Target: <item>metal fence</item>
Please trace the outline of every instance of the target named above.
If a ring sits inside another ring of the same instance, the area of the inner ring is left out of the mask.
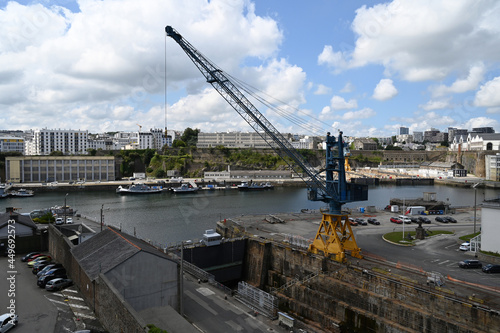
[[[250,285],[243,281],[238,283],[238,291],[236,296],[238,300],[255,310],[262,314],[271,319],[277,319],[277,315],[278,299],[274,296],[257,288]]]

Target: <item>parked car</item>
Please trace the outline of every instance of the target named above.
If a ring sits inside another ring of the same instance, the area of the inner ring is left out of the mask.
[[[72,224],[73,223],[73,219],[71,217],[67,217],[69,218],[66,218],[66,223],[68,224]]]
[[[14,314],[11,318],[11,313],[7,313],[0,316],[0,333],[3,333],[8,331],[17,325],[18,321],[18,316]]]
[[[45,288],[46,284],[51,280],[58,278],[67,278],[66,271],[64,268],[57,268],[49,271],[45,274],[39,277],[37,281],[37,285],[42,288]]]
[[[57,219],[56,217],[55,224],[58,225],[62,225],[64,222],[62,218],[58,217]]]
[[[411,216],[409,217],[412,223],[418,223],[418,217],[414,216]]]
[[[444,217],[438,216],[435,218],[435,221],[444,223],[448,223],[448,222]]]
[[[32,273],[35,274],[36,274],[44,268],[51,263],[51,261],[45,260],[41,260],[41,261],[36,263],[32,268]]]
[[[445,217],[444,217],[448,222],[453,223],[457,223],[457,220],[452,217],[447,216]]]
[[[467,259],[459,262],[458,265],[461,268],[480,268],[482,267],[482,263],[478,260],[471,259]]]
[[[39,277],[43,275],[49,271],[50,270],[57,268],[61,268],[63,267],[62,264],[56,263],[52,263],[54,264],[50,264],[45,267],[40,271],[37,273],[37,277]]]
[[[419,218],[418,216],[418,220],[422,222],[423,223],[430,224],[431,222],[432,221],[428,218],[424,216],[420,216]]]
[[[400,218],[399,219],[403,222],[401,223],[407,224],[411,224],[411,219],[409,217],[402,215],[398,217]]]
[[[402,220],[397,217],[392,217],[391,216],[390,221],[394,223],[401,224],[403,223]]]
[[[486,273],[500,273],[500,265],[486,264],[488,265],[486,265],[482,267],[482,271]]]
[[[45,288],[46,290],[51,291],[55,291],[63,289],[69,286],[73,285],[73,281],[71,279],[63,278],[58,278],[50,280],[46,283]]]
[[[26,262],[32,257],[36,255],[41,255],[40,252],[31,252],[22,257],[21,261]]]
[[[348,220],[349,224],[353,226],[357,226],[359,224],[352,218],[348,218]]]
[[[470,244],[469,242],[465,242],[461,244],[459,248],[459,250],[464,251],[469,251],[470,249]]]
[[[30,261],[34,260],[39,257],[45,255],[41,253],[37,253],[39,254],[34,254],[28,257],[26,261],[27,262],[29,263]]]
[[[367,223],[364,219],[360,218],[356,218],[355,220],[358,224],[359,225],[367,225]]]
[[[33,260],[32,260],[27,263],[28,267],[32,267],[36,264],[43,261],[51,261],[51,257],[47,255],[43,255],[38,257]]]
[[[368,217],[367,222],[374,225],[380,225],[380,222],[375,218],[369,218]]]

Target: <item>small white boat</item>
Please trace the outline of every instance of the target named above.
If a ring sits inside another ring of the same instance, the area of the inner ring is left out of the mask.
[[[116,193],[123,194],[143,194],[160,193],[162,192],[162,188],[157,186],[151,187],[147,185],[143,184],[132,184],[132,185],[124,187],[120,186],[116,189]]]
[[[172,187],[172,192],[181,194],[182,193],[196,193],[198,189],[198,187],[191,187],[187,184],[181,184],[181,186],[173,188]]]
[[[21,189],[9,192],[10,196],[17,197],[30,197],[34,196],[34,192],[33,190],[29,190],[21,188]]]
[[[268,182],[269,183],[260,183],[262,184],[244,182],[237,186],[238,190],[243,191],[266,190],[275,188],[274,187],[274,186]]]

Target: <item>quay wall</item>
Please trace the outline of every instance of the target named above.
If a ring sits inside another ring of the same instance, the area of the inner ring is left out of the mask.
[[[365,269],[357,264],[346,265],[281,244],[259,239],[248,239],[244,280],[268,292],[274,293],[279,299],[279,308],[304,322],[316,325],[331,332],[357,331],[390,332],[500,332],[500,313],[468,300],[427,285],[423,276],[413,279],[386,272]],[[286,283],[292,284],[284,289]],[[299,282],[291,283],[295,278]]]

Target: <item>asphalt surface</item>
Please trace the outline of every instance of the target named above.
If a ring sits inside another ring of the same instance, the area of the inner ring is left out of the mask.
[[[15,312],[18,316],[18,325],[12,332],[42,332],[66,333],[86,328],[96,331],[103,331],[101,326],[75,286],[69,287],[61,291],[50,292],[38,287],[36,283],[37,279],[25,262],[21,261],[22,255],[16,255],[14,266],[11,267],[7,257],[0,257],[0,288],[2,295],[0,299],[0,307],[5,311],[13,299],[15,306]],[[13,290],[14,294],[8,291]]]

